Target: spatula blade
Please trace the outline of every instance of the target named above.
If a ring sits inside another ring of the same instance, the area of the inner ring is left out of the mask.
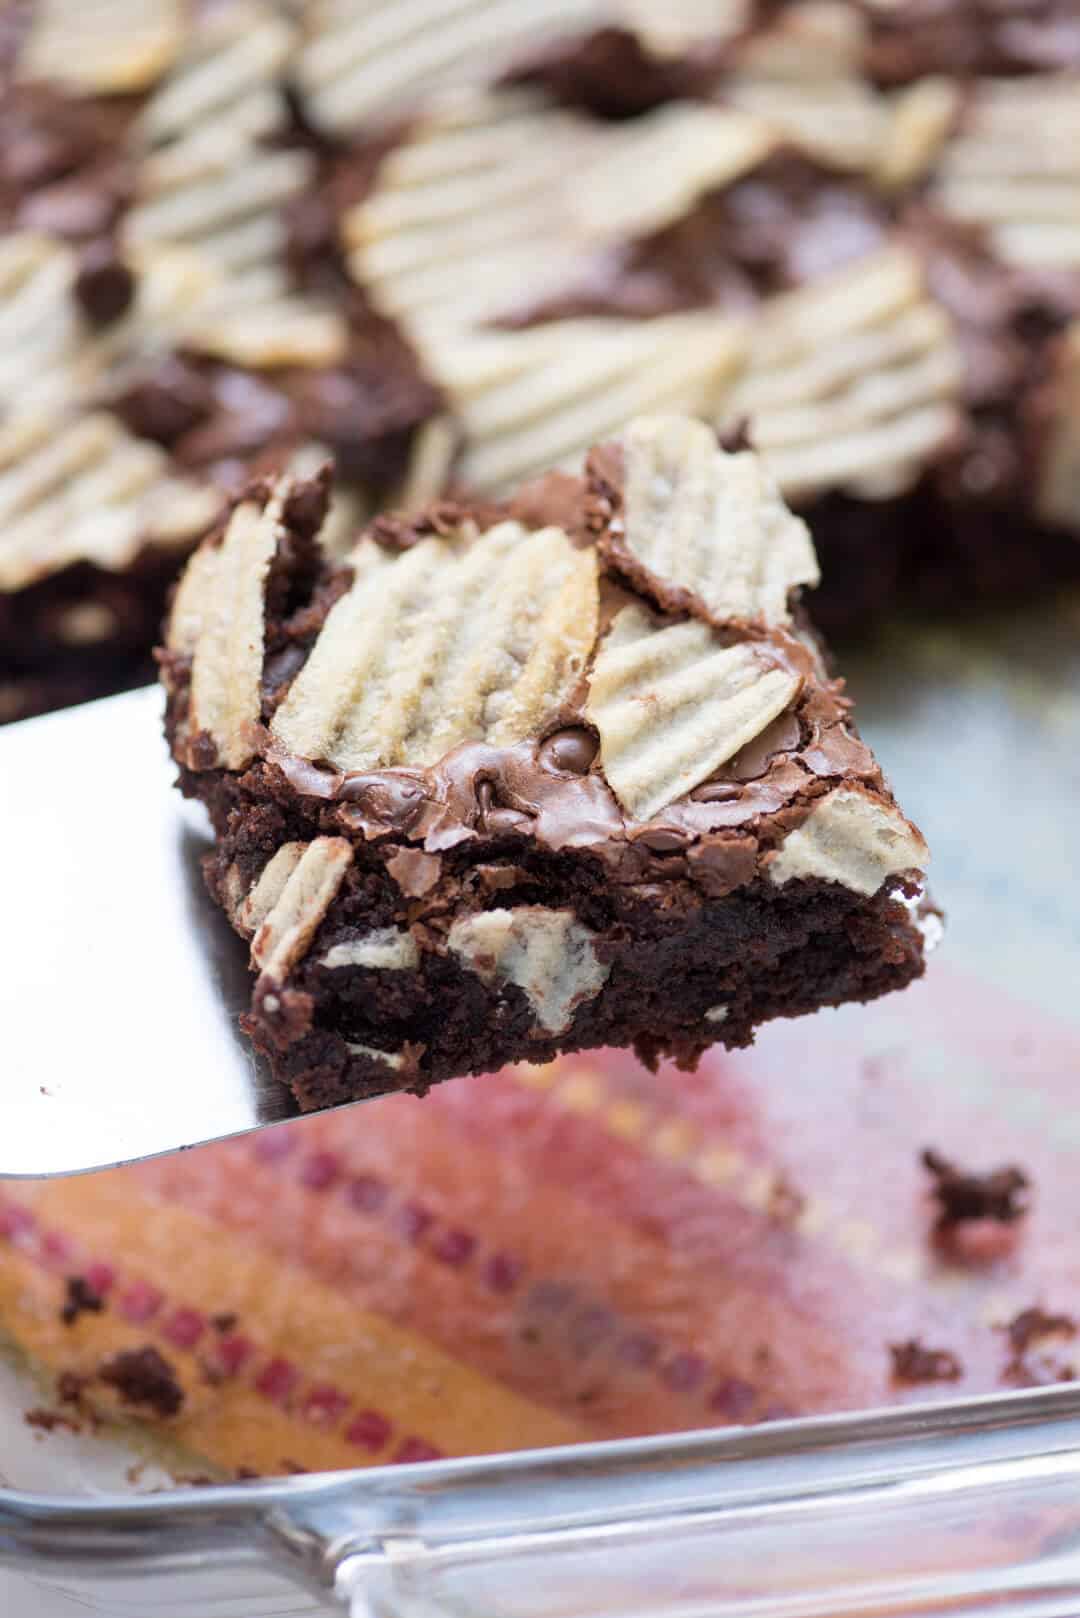
[[[295,1116],[295,1104],[239,1031],[237,1020],[251,995],[245,949],[204,890],[199,861],[210,840],[203,812],[183,803],[173,785],[174,769],[160,736],[161,695],[150,688],[0,729],[0,827],[3,837],[3,967],[0,978],[0,1177],[68,1174],[159,1154]]]

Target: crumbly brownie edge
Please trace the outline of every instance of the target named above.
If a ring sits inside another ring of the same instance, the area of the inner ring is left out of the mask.
[[[923,972],[921,942],[901,903],[883,894],[863,902],[825,882],[805,881],[779,898],[764,883],[702,906],[696,920],[666,935],[643,918],[641,928],[610,947],[610,975],[597,996],[578,1005],[568,1029],[544,1038],[528,994],[514,982],[487,983],[449,957],[425,956],[420,971],[353,970],[336,974],[313,963],[329,954],[319,946],[283,994],[257,992],[245,1026],[305,1110],[376,1095],[391,1089],[424,1092],[431,1084],[469,1072],[482,1073],[516,1061],[545,1062],[560,1052],[604,1046],[632,1047],[651,1066],[666,1056],[691,1066],[709,1045],[747,1046],[761,1022],[852,1001],[867,1001],[907,985]],[[754,960],[753,944],[768,939],[767,958]]]

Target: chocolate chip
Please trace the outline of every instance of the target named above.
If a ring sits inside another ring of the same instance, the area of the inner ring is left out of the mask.
[[[135,296],[135,277],[129,266],[123,261],[112,238],[102,237],[91,242],[81,253],[73,289],[75,297],[89,320],[96,326],[108,325],[122,316],[130,306]]]
[[[709,803],[713,802],[720,803],[735,801],[742,795],[742,787],[739,783],[731,781],[711,781],[703,784],[690,794],[693,801]]]
[[[262,691],[264,698],[272,701],[279,696],[306,662],[307,653],[304,647],[296,644],[290,644],[268,655],[265,660],[262,677]]]
[[[594,736],[586,729],[579,727],[572,727],[554,733],[545,740],[539,750],[538,757],[543,766],[556,772],[582,775],[588,772],[597,754],[598,744]]]
[[[486,832],[493,835],[503,833],[526,832],[530,829],[531,821],[529,816],[514,809],[498,806],[487,809],[483,816],[483,825]]]
[[[134,379],[124,393],[111,401],[111,406],[133,433],[168,447],[208,419],[216,406],[210,380],[193,366],[174,355],[165,355]]]
[[[639,843],[660,854],[681,852],[687,845],[689,838],[683,833],[673,830],[658,828],[644,831],[634,838],[635,843]]]
[[[422,808],[424,796],[421,786],[416,782],[392,779],[385,776],[375,780],[368,774],[344,778],[337,795],[343,801],[360,803],[373,818],[386,821],[396,829],[407,830],[416,819]]]

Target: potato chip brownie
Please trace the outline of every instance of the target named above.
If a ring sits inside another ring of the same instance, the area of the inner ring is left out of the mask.
[[[680,416],[639,418],[589,455],[583,478],[554,475],[496,506],[437,505],[413,517],[376,519],[338,566],[319,547],[327,484],[285,478],[252,486],[188,566],[173,603],[162,664],[171,745],[184,791],[207,804],[218,839],[207,866],[210,888],[250,947],[255,982],[247,1030],[306,1109],[588,1047],[632,1045],[650,1063],[666,1052],[690,1063],[711,1043],[747,1044],[759,1022],[899,989],[923,970],[917,909],[927,848],[899,811],[800,612],[798,594],[818,576],[810,538],[752,452],[722,450],[709,427]]]

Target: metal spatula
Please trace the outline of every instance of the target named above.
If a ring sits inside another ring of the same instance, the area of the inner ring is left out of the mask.
[[[3,871],[0,906],[0,1176],[44,1176],[89,1170],[200,1143],[296,1115],[295,1102],[271,1076],[236,1025],[251,996],[245,949],[204,890],[199,862],[210,835],[201,811],[183,803],[173,785],[174,769],[160,737],[161,693],[148,689],[0,729],[0,825]]]

